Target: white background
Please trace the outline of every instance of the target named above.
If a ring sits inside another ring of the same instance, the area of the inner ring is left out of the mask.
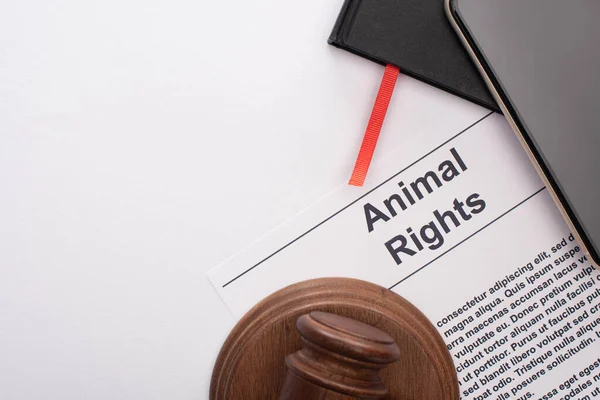
[[[347,181],[384,68],[325,44],[342,0],[306,0],[299,2],[272,0],[237,1],[159,0],[4,0],[0,2],[0,298],[0,399],[206,399],[213,362],[234,320],[206,278],[205,272]],[[375,157],[379,162],[400,146],[419,149],[420,132],[444,127],[456,132],[486,113],[483,109],[401,75]]]

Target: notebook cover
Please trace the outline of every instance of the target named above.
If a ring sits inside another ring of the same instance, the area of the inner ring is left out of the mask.
[[[411,76],[492,110],[500,112],[499,108],[465,49],[453,30],[445,15],[443,0],[345,0],[340,14],[329,39],[330,44],[382,64],[392,64],[400,68],[401,73]]]

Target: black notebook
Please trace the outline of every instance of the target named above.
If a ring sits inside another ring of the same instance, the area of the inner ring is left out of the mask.
[[[329,43],[382,64],[391,64],[399,67],[402,73],[416,78],[495,111],[500,112],[499,108],[447,19],[445,14],[443,0],[345,0],[342,9],[329,39]]]

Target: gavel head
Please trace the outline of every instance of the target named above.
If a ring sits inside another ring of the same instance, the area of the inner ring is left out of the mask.
[[[286,357],[287,374],[280,400],[305,399],[377,399],[384,398],[388,391],[381,379],[380,370],[400,358],[400,351],[393,338],[379,329],[355,320],[330,313],[315,311],[298,318],[296,326],[301,336],[304,348]]]

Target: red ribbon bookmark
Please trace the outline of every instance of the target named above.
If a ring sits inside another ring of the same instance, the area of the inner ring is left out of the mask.
[[[356,186],[363,186],[366,176],[377,142],[393,92],[397,78],[399,74],[399,68],[387,64],[382,80],[368,124],[349,184]]]

